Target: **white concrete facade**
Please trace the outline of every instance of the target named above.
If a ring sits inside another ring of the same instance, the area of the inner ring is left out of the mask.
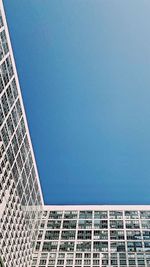
[[[146,266],[146,267],[150,266],[150,206],[129,206],[109,205],[81,206],[45,206],[44,211],[39,230],[38,237],[33,257],[32,267],[101,267],[134,267],[138,266],[142,267]]]
[[[37,234],[38,227],[41,215],[41,210],[43,206],[43,199],[35,160],[29,132],[25,113],[15,64],[11,45],[2,1],[0,0],[0,256],[5,267],[28,267],[31,265],[32,253],[33,248]]]

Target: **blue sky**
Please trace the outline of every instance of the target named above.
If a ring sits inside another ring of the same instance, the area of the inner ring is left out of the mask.
[[[150,199],[150,53],[150,2],[145,0],[122,1],[100,0],[29,0],[4,0],[19,77],[31,135],[46,204],[150,204]]]

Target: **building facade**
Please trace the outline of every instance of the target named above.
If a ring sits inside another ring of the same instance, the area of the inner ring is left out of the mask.
[[[2,0],[0,0],[0,261],[0,265],[6,267],[30,267],[31,263],[33,249],[36,237],[41,214],[41,210],[43,205],[43,200],[35,161],[29,133],[19,84],[11,45],[6,20]]]
[[[146,267],[150,266],[150,206],[45,206],[43,215],[39,230],[38,237],[33,257],[32,267],[112,267],[135,267],[137,266]]]

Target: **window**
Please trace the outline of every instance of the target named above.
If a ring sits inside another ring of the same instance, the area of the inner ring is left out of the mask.
[[[142,220],[141,222],[143,230],[144,229],[150,229],[150,221],[148,220]]]
[[[49,218],[52,219],[58,219],[62,218],[62,211],[50,211],[49,214]]]
[[[39,250],[40,248],[40,244],[42,243],[38,241],[36,244],[36,248],[34,249]]]
[[[79,214],[79,218],[82,219],[92,219],[92,211],[80,211]]]
[[[4,89],[4,83],[1,71],[0,74],[0,95]]]
[[[91,249],[91,242],[85,242],[87,241],[80,242],[78,241],[76,245],[76,250],[79,251],[90,251]]]
[[[123,212],[121,211],[111,211],[109,212],[110,218],[111,219],[122,219],[123,215]]]
[[[106,242],[94,241],[93,244],[93,250],[96,251],[102,251],[100,252],[108,251],[108,242]]]
[[[75,236],[76,232],[74,231],[62,231],[61,238],[62,239],[66,240],[70,240],[75,239]]]
[[[3,109],[5,116],[6,117],[9,111],[9,106],[7,98],[5,92],[2,96],[1,100],[2,102]]]
[[[112,252],[124,252],[125,250],[125,242],[111,242],[110,244],[110,248]]]
[[[8,49],[8,44],[7,43],[5,31],[3,30],[0,34],[1,41],[4,54],[6,55],[7,54],[9,50]]]
[[[142,249],[142,242],[127,242],[127,247],[129,252],[132,251],[132,252],[141,251]]]
[[[57,248],[58,242],[45,242],[44,241],[42,250],[45,251],[57,251]]]
[[[0,126],[1,126],[4,120],[4,115],[1,103],[0,104]]]
[[[8,70],[7,72],[6,62],[3,62],[1,66],[0,65],[1,69],[2,76],[5,86],[6,86],[9,81]]]
[[[3,25],[3,22],[1,12],[0,10],[0,27],[4,26]]]
[[[74,249],[74,242],[60,242],[59,252],[60,251],[73,251]]]
[[[59,229],[61,225],[61,221],[55,220],[57,221],[53,220],[49,220],[48,219],[47,228],[54,229]]]
[[[138,219],[138,211],[125,211],[125,218],[128,219]]]
[[[11,60],[10,56],[6,58],[6,63],[9,75],[10,80],[13,75],[13,69]]]
[[[100,240],[98,239],[103,240],[107,240],[108,238],[108,232],[103,230],[99,231],[99,230],[95,231],[94,232],[94,240]]]
[[[133,220],[129,220],[127,221],[126,222],[126,228],[129,229],[139,229],[140,228],[139,223],[139,221],[135,220],[137,221]]]
[[[150,231],[143,231],[143,239],[146,240],[150,240]]]
[[[121,229],[123,229],[123,221],[121,220],[110,220],[110,228]]]
[[[127,231],[126,235],[127,233],[127,240],[137,240],[142,239],[141,232],[139,231]]]
[[[14,98],[15,100],[17,98],[18,94],[18,92],[16,82],[14,78],[11,83],[12,90]]]
[[[79,229],[91,229],[92,227],[92,221],[90,220],[79,220],[79,221],[78,225]]]
[[[78,239],[91,239],[92,237],[92,232],[90,231],[78,231],[77,238]]]
[[[150,211],[140,211],[140,218],[143,219],[150,219]]]
[[[46,231],[45,236],[45,241],[46,239],[51,240],[58,240],[59,238],[59,233],[61,232],[57,231]]]
[[[76,227],[76,225],[77,221],[75,220],[64,220],[63,223],[63,228],[66,229],[75,229]]]
[[[99,229],[107,229],[108,227],[108,221],[106,220],[95,220],[94,223],[94,228]]]
[[[144,242],[144,251],[149,252],[150,252],[150,242]]]
[[[77,211],[65,211],[64,216],[65,219],[76,219],[78,214]]]
[[[110,233],[110,239],[113,240],[117,240],[124,239],[124,231],[111,230]]]

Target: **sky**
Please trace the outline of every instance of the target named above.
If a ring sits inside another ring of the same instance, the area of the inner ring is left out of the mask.
[[[46,204],[150,204],[150,26],[150,0],[128,0],[124,1],[116,0],[30,0],[4,0],[7,18],[24,102],[44,198]]]

